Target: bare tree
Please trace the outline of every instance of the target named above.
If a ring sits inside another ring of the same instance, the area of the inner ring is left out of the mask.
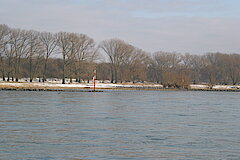
[[[127,43],[121,40],[117,39],[111,39],[109,40],[104,41],[100,44],[100,48],[102,48],[106,54],[107,54],[111,64],[111,68],[112,76],[111,83],[113,83],[115,81],[116,84],[118,80],[118,74],[119,68],[122,63],[124,58],[128,56],[128,55],[134,51],[134,47]]]
[[[3,81],[5,81],[5,69],[4,58],[4,54],[6,50],[6,46],[8,42],[9,38],[8,40],[9,30],[10,30],[8,26],[6,25],[4,25],[0,24],[0,67],[2,75]]]
[[[181,60],[180,55],[176,53],[161,52],[160,50],[160,52],[156,52],[153,57],[153,61],[155,69],[157,82],[159,81],[165,86],[176,86],[177,80],[178,71]]]
[[[65,84],[66,72],[67,59],[67,55],[71,52],[72,48],[72,44],[70,42],[70,35],[72,34],[64,32],[59,32],[57,35],[57,44],[61,51],[63,60],[62,75],[62,84]]]
[[[42,44],[44,56],[44,66],[42,78],[43,83],[46,79],[46,73],[48,61],[49,58],[55,50],[57,45],[57,38],[56,34],[53,34],[49,32],[42,32],[40,35],[40,39]]]
[[[132,81],[133,83],[136,81],[142,81],[146,80],[147,74],[146,75],[147,66],[149,62],[149,58],[146,53],[142,50],[137,48],[134,48],[133,52],[129,52],[128,56],[125,56],[123,59],[123,61],[121,66],[122,70],[121,73],[120,72],[122,79],[121,77],[122,82],[123,80],[128,81]]]
[[[191,68],[190,66],[191,70],[191,79],[192,79],[194,84],[198,83],[200,82],[202,78],[202,74],[201,72],[204,68],[204,64],[205,64],[203,56],[197,55],[191,55],[190,60],[191,61],[190,64]]]
[[[42,49],[43,50],[40,39],[39,38],[39,32],[33,31],[28,31],[28,45],[26,58],[27,57],[29,61],[29,72],[30,82],[32,82],[35,74],[39,65],[40,61],[40,57],[41,59],[43,55],[42,53],[43,53]]]
[[[15,63],[14,67],[15,73],[16,82],[18,82],[20,74],[20,67],[21,59],[25,54],[27,49],[28,43],[28,36],[27,31],[18,29],[13,29],[11,30],[10,39],[10,43],[14,44],[13,45],[14,51],[14,57]]]
[[[9,42],[7,43],[6,43],[4,51],[6,58],[6,69],[7,77],[7,81],[10,81],[10,76],[12,77],[12,81],[14,80],[13,75],[14,67],[13,63],[14,65],[14,47],[13,43]]]
[[[240,55],[236,54],[223,54],[222,56],[221,67],[223,71],[223,75],[224,73],[226,77],[228,77],[231,82],[232,85],[236,85],[240,80]]]
[[[194,72],[194,56],[188,53],[186,53],[182,55],[181,56],[180,68],[179,72],[180,76],[179,80],[180,79],[179,83],[180,87],[188,88],[189,85],[192,81],[193,76]],[[196,81],[197,80],[194,80],[194,84]]]
[[[77,52],[77,46],[79,42],[79,40],[78,35],[74,33],[70,33],[69,36],[69,40],[70,50],[68,54],[66,54],[67,57],[67,61],[66,66],[68,66],[64,68],[67,68],[68,72],[67,71],[68,75],[67,75],[70,79],[70,83],[72,83],[72,80],[74,75],[74,71],[76,68],[75,69],[76,64],[75,66],[76,57],[75,59]]]
[[[209,85],[210,89],[211,88],[217,83],[218,62],[218,54],[220,53],[208,53],[204,56],[205,58],[206,72],[208,77]]]
[[[75,63],[76,65],[75,70],[76,68],[75,72],[77,79],[78,82],[82,81],[81,80],[81,74],[85,68],[83,68],[83,62],[93,62],[98,56],[98,50],[99,49],[95,48],[95,44],[94,40],[86,35],[82,34],[78,34],[78,42],[76,46],[76,57],[77,63]]]

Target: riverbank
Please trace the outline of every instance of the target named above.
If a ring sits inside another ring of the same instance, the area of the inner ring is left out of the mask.
[[[13,90],[32,91],[93,91],[94,89],[94,85],[91,83],[80,83],[64,84],[48,82],[42,83],[36,82],[32,83],[26,82],[0,82],[0,90]],[[120,84],[102,83],[98,83],[96,86],[96,91],[111,89],[112,90],[118,90],[122,89],[122,90],[126,89],[131,90],[157,90],[161,89],[162,90],[164,89],[162,85],[154,84],[149,85],[143,84]]]
[[[26,82],[0,82],[0,90],[8,90],[29,91],[76,91],[87,92],[91,92],[95,89],[92,83],[82,83],[64,84],[49,82],[42,83],[38,82],[32,82],[34,83]],[[96,86],[96,91],[98,92],[102,92],[102,90],[182,90],[184,89],[179,89],[171,88],[165,88],[161,85],[157,84],[141,84],[143,83],[136,84],[132,84],[128,83],[122,84],[100,83],[99,82]],[[236,92],[240,92],[240,86],[221,85],[217,85],[210,88],[206,85],[190,85],[188,89],[183,90],[194,91],[223,91]]]

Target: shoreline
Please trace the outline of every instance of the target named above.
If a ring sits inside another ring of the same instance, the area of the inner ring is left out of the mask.
[[[80,84],[75,83],[73,84],[65,84],[53,83],[45,82],[47,83],[33,82],[34,83],[26,82],[0,82],[0,91],[4,90],[7,91],[51,91],[68,92],[103,92],[107,90],[136,90],[157,91],[200,91],[231,92],[240,92],[240,91],[239,87],[234,87],[234,88],[226,86],[215,86],[217,87],[211,89],[206,87],[207,86],[203,87],[203,85],[193,85],[194,87],[187,89],[169,88],[165,88],[164,89],[162,85],[150,84],[152,85],[146,84],[117,84],[101,83],[97,84],[96,90],[94,91],[93,86],[93,84],[80,83]]]
[[[94,86],[91,84],[75,84],[63,84],[55,83],[57,84],[51,83],[39,83],[21,82],[0,82],[0,91],[2,90],[15,91],[57,91],[76,92],[102,92],[105,90],[157,90],[162,90],[160,91],[166,90],[171,91],[169,90],[176,91],[180,89],[170,88],[168,89],[164,88],[160,85],[141,85],[113,84],[105,83],[107,84],[102,83],[98,84],[95,91],[94,90]]]

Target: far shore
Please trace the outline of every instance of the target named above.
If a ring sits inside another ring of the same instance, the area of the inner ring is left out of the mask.
[[[87,92],[94,92],[94,87],[93,83],[74,83],[62,84],[59,82],[47,82],[43,83],[39,82],[11,82],[1,81],[0,84],[0,90],[6,90],[27,91],[73,91],[78,92],[76,91]],[[172,90],[175,91],[179,90],[194,91],[221,91],[236,92],[240,92],[240,86],[222,85],[216,85],[211,88],[208,87],[208,85],[190,85],[188,89],[168,88],[164,88],[162,85],[158,84],[149,84],[135,83],[137,84],[130,83],[118,84],[106,83],[102,83],[98,82],[96,86],[96,92],[101,92],[104,90],[163,90],[168,91]]]
[[[46,83],[38,82],[32,82],[34,83],[26,82],[7,82],[4,81],[0,82],[0,90],[9,90],[28,91],[93,91],[94,87],[93,83],[72,83],[62,84],[59,82],[44,82]],[[96,86],[96,91],[107,90],[167,90],[162,85],[156,84],[126,84],[128,83],[122,84],[102,83],[97,83]],[[178,90],[176,89],[167,89],[168,90]]]

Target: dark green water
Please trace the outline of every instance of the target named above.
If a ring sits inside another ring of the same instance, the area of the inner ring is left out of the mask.
[[[101,93],[51,92],[32,92],[0,91],[0,159],[101,159],[205,159],[240,159],[240,93],[218,92],[154,91],[108,91]]]

